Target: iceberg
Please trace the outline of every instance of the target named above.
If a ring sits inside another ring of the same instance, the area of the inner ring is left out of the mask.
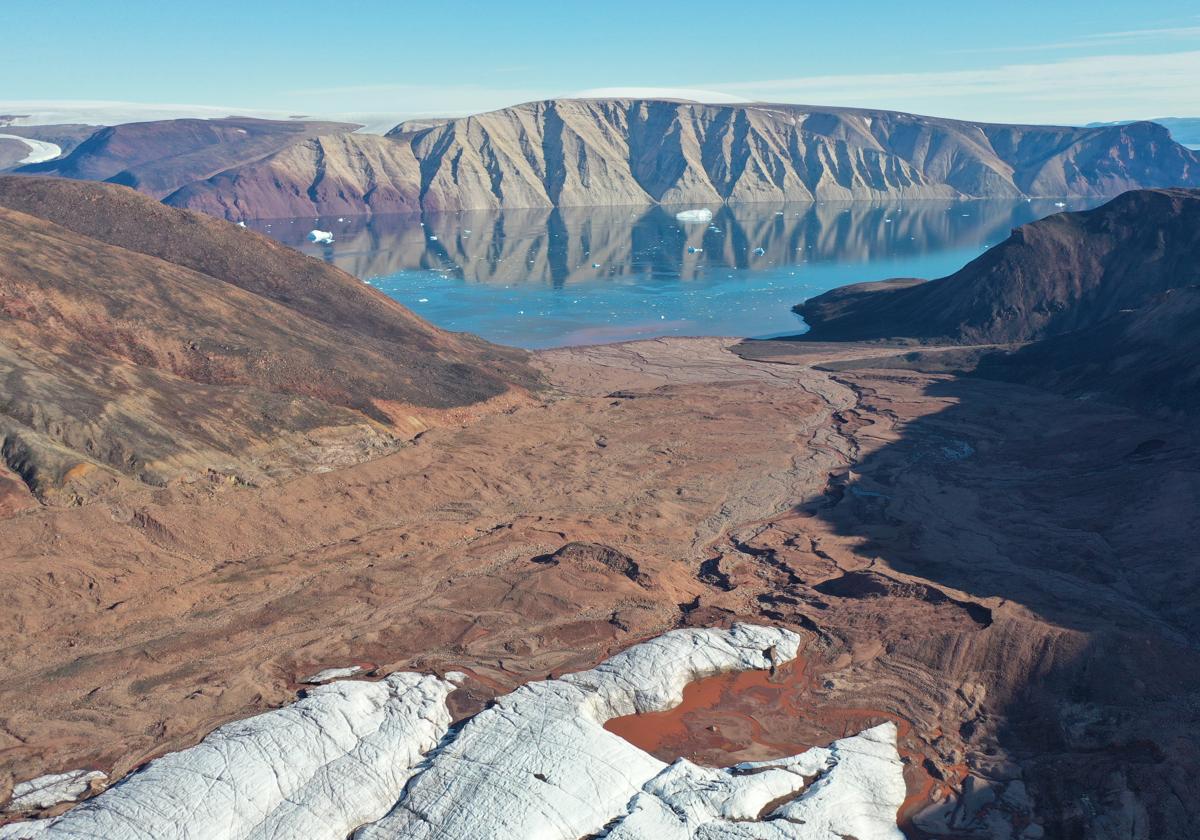
[[[677,221],[688,223],[708,223],[713,217],[712,211],[706,209],[693,209],[679,212],[674,215]]]
[[[334,240],[332,232],[314,229],[309,232],[307,239],[311,242],[321,244],[331,244]]]

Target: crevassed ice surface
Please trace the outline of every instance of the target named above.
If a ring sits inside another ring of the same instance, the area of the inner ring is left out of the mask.
[[[932,278],[950,274],[1007,237],[1013,227],[1062,210],[1052,201],[990,201],[842,202],[714,206],[711,221],[681,222],[674,214],[686,207],[601,207],[467,212],[418,216],[336,217],[247,221],[249,226],[353,273],[441,327],[471,332],[493,341],[531,348],[594,343],[660,336],[713,335],[758,337],[801,332],[806,326],[790,307],[814,295],[846,284],[901,276]],[[321,245],[304,240],[312,228],[330,232],[334,242]],[[1087,202],[1073,200],[1067,210],[1086,209]]]
[[[345,681],[321,687],[291,706],[219,728],[196,747],[157,760],[103,794],[54,819],[0,829],[0,837],[153,839],[194,838],[315,838],[373,840],[384,838],[534,838],[573,840],[586,836],[654,840],[718,838],[903,840],[894,820],[906,792],[892,723],[796,756],[720,769],[700,767],[682,759],[669,766],[602,727],[608,718],[678,705],[688,682],[723,671],[764,668],[796,657],[800,638],[786,629],[738,625],[729,630],[677,630],[628,649],[591,670],[522,686],[450,733],[445,700],[453,684],[436,677],[402,673],[377,683]]]

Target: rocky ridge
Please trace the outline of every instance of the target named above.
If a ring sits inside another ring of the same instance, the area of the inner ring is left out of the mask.
[[[114,128],[85,142],[64,159],[25,170],[128,183],[176,205],[231,219],[476,209],[784,201],[1109,196],[1131,188],[1200,185],[1200,158],[1154,123],[1084,128],[974,123],[888,111],[778,104],[715,105],[663,100],[613,99],[562,99],[532,102],[470,117],[402,123],[385,137],[357,134],[336,125],[244,120],[175,121]],[[159,149],[152,161],[124,150],[125,135],[136,149]]]

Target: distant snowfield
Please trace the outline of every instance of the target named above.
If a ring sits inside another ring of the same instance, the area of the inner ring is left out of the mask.
[[[384,134],[404,120],[428,116],[450,117],[463,115],[458,113],[373,112],[319,113],[299,113],[276,110],[215,106],[202,106],[175,104],[148,104],[111,101],[0,101],[0,115],[8,115],[8,119],[0,118],[0,130],[6,125],[14,126],[72,124],[104,126],[172,119],[213,119],[234,116],[279,120],[300,119],[319,119],[362,124],[359,133]]]
[[[30,153],[24,158],[19,161],[14,165],[21,165],[38,163],[58,158],[62,153],[62,149],[58,145],[51,143],[15,135],[0,133],[0,139],[15,140],[23,143],[30,148]]]
[[[523,685],[452,731],[446,699],[465,675],[393,674],[382,681],[344,680],[314,688],[292,705],[220,727],[195,747],[158,758],[105,792],[55,818],[0,827],[0,838],[147,840],[304,837],[313,840],[432,838],[576,840],[584,835],[619,840],[839,840],[904,840],[895,819],[906,792],[894,723],[888,723],[792,757],[719,769],[702,767],[683,759],[668,765],[603,727],[613,717],[673,708],[682,701],[683,688],[695,680],[722,672],[765,668],[796,658],[800,637],[786,629],[737,624],[731,629],[676,630],[628,649],[591,670]]]

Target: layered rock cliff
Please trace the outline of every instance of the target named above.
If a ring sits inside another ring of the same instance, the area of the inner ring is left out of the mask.
[[[1048,196],[1105,196],[1140,187],[1200,185],[1200,155],[1174,142],[1166,130],[1152,123],[1086,128],[981,124],[894,112],[768,104],[708,105],[670,100],[543,100],[461,119],[401,123],[385,138],[352,134],[324,134],[185,186],[165,199],[168,203],[231,218],[265,218],[335,213],[382,213],[439,210],[734,202]]]

